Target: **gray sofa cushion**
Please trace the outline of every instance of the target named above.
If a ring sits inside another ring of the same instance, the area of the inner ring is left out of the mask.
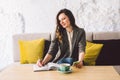
[[[88,41],[92,41],[93,39],[93,33],[91,32],[86,32],[86,40]]]
[[[120,32],[116,32],[112,31],[113,32],[93,32],[93,40],[107,40],[116,39],[120,39]]]

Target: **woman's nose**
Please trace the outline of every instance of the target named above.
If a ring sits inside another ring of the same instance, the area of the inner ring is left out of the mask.
[[[62,24],[65,22],[61,21],[61,25]]]

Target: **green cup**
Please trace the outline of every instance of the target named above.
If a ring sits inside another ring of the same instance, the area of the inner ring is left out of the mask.
[[[63,64],[60,64],[59,70],[62,71],[69,71],[70,69],[70,64],[66,63],[61,63]]]

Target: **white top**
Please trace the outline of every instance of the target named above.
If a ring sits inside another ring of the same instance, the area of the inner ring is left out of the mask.
[[[72,42],[73,32],[74,31],[70,32],[67,31],[68,38],[69,42],[69,47],[70,53],[69,57],[71,57],[72,53]]]

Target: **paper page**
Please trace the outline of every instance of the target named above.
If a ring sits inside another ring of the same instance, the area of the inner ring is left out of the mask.
[[[35,72],[38,71],[42,71],[55,70],[59,68],[59,64],[51,62],[50,61],[47,65],[40,67],[39,66],[35,64],[34,66],[33,64],[33,69]]]
[[[40,67],[39,66],[35,64],[34,66],[33,64],[33,69],[35,72],[38,71],[44,71],[49,70],[49,69],[48,65],[47,65]]]
[[[50,70],[51,69],[58,69],[59,68],[59,64],[50,62],[50,63],[47,64]]]

